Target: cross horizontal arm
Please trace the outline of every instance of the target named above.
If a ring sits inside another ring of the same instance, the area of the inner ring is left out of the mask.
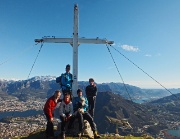
[[[54,43],[72,43],[73,42],[73,38],[44,38],[40,39],[35,39],[35,42],[41,42]]]
[[[109,41],[105,39],[101,39],[97,38],[93,39],[82,38],[78,38],[78,43],[81,44],[111,44],[115,43],[113,41]],[[35,42],[40,42],[55,43],[68,43],[73,44],[73,38],[44,38],[40,39],[35,39]]]
[[[109,41],[105,39],[101,39],[97,38],[93,39],[81,38],[79,38],[78,42],[81,44],[113,44],[114,42],[113,41]]]

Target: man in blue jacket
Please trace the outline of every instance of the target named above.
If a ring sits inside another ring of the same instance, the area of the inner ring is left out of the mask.
[[[71,119],[73,120],[69,123],[71,123],[71,125],[75,118],[78,118],[79,126],[79,132],[78,136],[81,136],[81,132],[82,133],[84,128],[84,124],[83,121],[86,120],[88,121],[94,134],[95,139],[96,138],[100,138],[100,135],[98,135],[96,125],[94,122],[93,118],[92,117],[88,112],[88,102],[87,98],[82,95],[82,90],[80,89],[78,89],[77,92],[78,97],[74,97],[72,103],[73,101],[74,116],[75,117]]]
[[[69,92],[71,93],[70,95],[72,95],[72,94],[71,91],[72,92],[72,82],[73,82],[72,78],[72,74],[70,72],[70,65],[68,65],[70,64],[66,65],[66,73],[61,74],[61,79],[60,84],[62,89],[63,95],[67,93],[68,92]]]

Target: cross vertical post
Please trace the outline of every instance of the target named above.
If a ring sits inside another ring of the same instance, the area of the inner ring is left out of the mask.
[[[74,22],[73,37],[73,78],[72,89],[73,95],[75,95],[78,88],[78,8],[77,4],[75,4],[74,9]]]
[[[35,39],[35,42],[39,42],[56,43],[69,43],[73,48],[73,75],[72,92],[73,96],[76,97],[77,95],[76,90],[77,92],[78,86],[78,46],[81,44],[110,44],[110,45],[114,43],[113,41],[109,41],[106,39],[99,39],[98,37],[94,39],[80,38],[78,36],[78,6],[76,3],[74,6],[74,19],[73,34],[73,38],[56,38],[53,36],[52,38],[48,37],[44,37],[41,39]]]

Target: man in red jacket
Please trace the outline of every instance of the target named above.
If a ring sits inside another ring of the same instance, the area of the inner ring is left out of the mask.
[[[50,137],[54,137],[53,123],[53,119],[54,115],[53,112],[57,104],[57,103],[61,101],[60,99],[61,93],[59,90],[56,90],[53,96],[50,97],[46,102],[44,106],[44,113],[46,116],[47,120],[46,135],[46,136],[52,138]]]

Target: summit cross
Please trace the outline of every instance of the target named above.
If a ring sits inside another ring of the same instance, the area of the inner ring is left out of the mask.
[[[78,6],[76,3],[74,6],[74,21],[73,34],[73,38],[58,38],[52,37],[54,38],[49,38],[35,39],[35,42],[39,42],[54,43],[69,43],[73,48],[73,75],[72,92],[73,96],[77,96],[77,94],[76,92],[78,88],[78,46],[81,44],[110,44],[110,45],[114,43],[113,41],[109,41],[105,39],[101,39],[97,38],[93,39],[83,38],[78,38]]]

